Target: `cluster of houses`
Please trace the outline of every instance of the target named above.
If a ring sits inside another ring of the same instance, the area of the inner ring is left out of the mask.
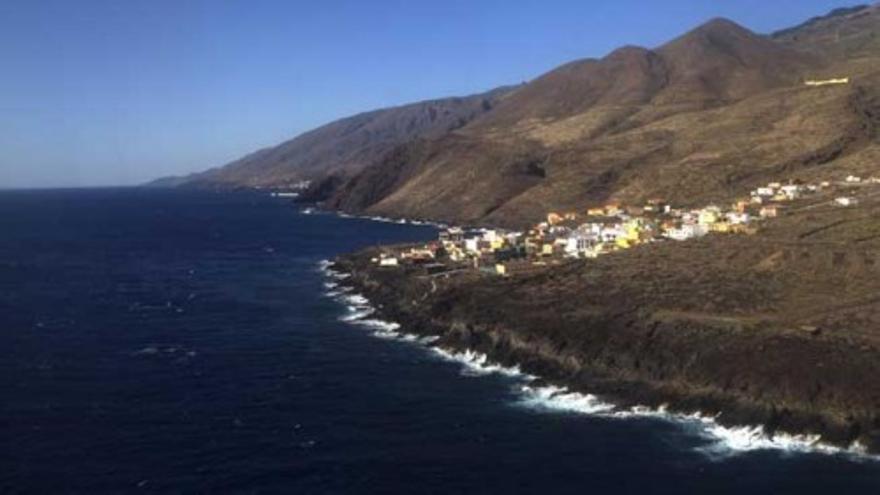
[[[705,236],[711,233],[732,234],[754,234],[760,220],[779,216],[788,202],[802,198],[832,187],[828,181],[816,184],[773,182],[751,191],[748,197],[741,198],[726,207],[712,205],[695,209],[676,208],[661,199],[654,199],[641,206],[625,206],[615,203],[589,209],[584,212],[549,213],[544,221],[523,232],[488,229],[467,229],[452,227],[442,230],[437,240],[423,246],[383,253],[373,261],[383,266],[396,266],[402,263],[422,264],[434,269],[447,269],[451,266],[471,267],[500,274],[508,273],[510,265],[545,264],[548,260],[566,258],[594,258],[606,253],[627,249],[640,244],[665,241],[682,241]],[[835,204],[844,207],[856,205],[856,197],[841,196],[834,199]],[[880,183],[880,179],[863,179],[850,175],[844,184]]]

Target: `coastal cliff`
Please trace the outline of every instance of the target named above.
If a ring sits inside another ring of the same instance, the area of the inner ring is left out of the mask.
[[[646,246],[592,260],[572,261],[503,278],[474,271],[432,275],[420,267],[379,267],[370,260],[377,252],[370,250],[337,259],[338,270],[352,274],[346,281],[373,303],[382,318],[400,323],[408,332],[440,336],[437,345],[452,349],[481,351],[500,364],[520,366],[524,371],[578,391],[595,394],[622,406],[666,406],[672,411],[718,415],[717,422],[726,425],[763,425],[769,433],[820,434],[823,442],[844,446],[860,445],[872,452],[880,452],[880,385],[874,378],[880,370],[880,350],[873,321],[877,311],[862,290],[876,279],[872,248],[819,247],[808,257],[801,246],[788,245],[769,235],[753,239],[711,236],[699,241]]]

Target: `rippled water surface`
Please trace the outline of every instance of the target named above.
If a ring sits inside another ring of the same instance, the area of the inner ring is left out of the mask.
[[[529,378],[484,362],[480,356],[450,356],[406,336],[405,330],[351,312],[367,307],[361,302],[326,296],[343,286],[320,270],[320,261],[366,245],[432,238],[433,228],[344,218],[324,214],[304,215],[287,202],[259,195],[113,189],[103,190],[0,192],[0,451],[0,491],[34,493],[176,492],[319,493],[774,493],[877,493],[880,488],[880,463],[848,456],[797,452],[709,434],[703,426],[645,415],[604,415],[605,403],[533,385]]]

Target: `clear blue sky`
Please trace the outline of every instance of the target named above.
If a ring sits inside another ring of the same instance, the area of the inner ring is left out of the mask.
[[[314,0],[189,1],[185,0],[1,0],[0,13],[0,187],[40,187],[133,184],[163,175],[184,173],[212,167],[340,117],[375,108],[443,96],[466,94],[527,80],[571,59],[601,56],[623,43],[654,47],[712,17],[726,16],[758,32],[772,31],[857,1],[809,0],[556,0]]]

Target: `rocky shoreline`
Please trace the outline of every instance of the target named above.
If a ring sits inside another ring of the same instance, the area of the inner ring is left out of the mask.
[[[408,333],[438,338],[435,345],[458,352],[471,351],[482,353],[498,364],[512,366],[573,391],[593,394],[620,407],[662,408],[682,414],[700,413],[725,426],[761,425],[769,435],[786,434],[812,438],[840,448],[876,454],[880,449],[880,432],[872,377],[880,370],[880,354],[874,348],[823,339],[803,333],[784,333],[758,324],[743,328],[741,322],[701,321],[623,303],[585,306],[573,311],[565,307],[540,311],[541,289],[550,273],[528,279],[493,277],[467,273],[454,276],[431,276],[417,268],[382,269],[369,261],[376,252],[368,250],[336,259],[334,269],[349,275],[344,282],[370,301],[379,318],[401,324]],[[524,294],[533,299],[524,303]]]

